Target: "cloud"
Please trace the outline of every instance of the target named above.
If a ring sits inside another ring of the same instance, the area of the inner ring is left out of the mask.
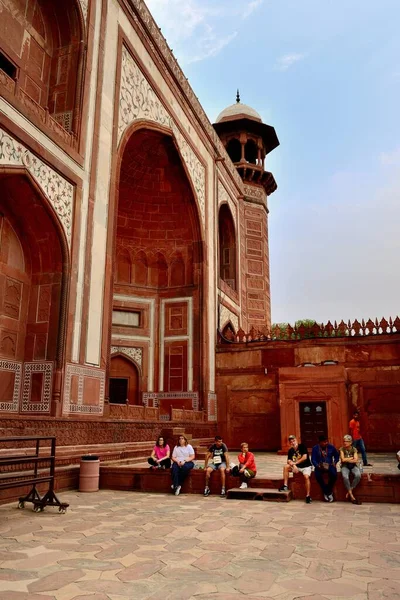
[[[201,61],[215,56],[237,36],[242,21],[250,17],[262,4],[265,0],[221,0],[217,2],[213,0],[147,0],[148,7],[152,14],[178,59],[183,65]]]
[[[223,38],[218,39],[218,36],[210,29],[209,36],[203,38],[203,46],[202,50],[199,54],[187,59],[186,62],[188,64],[201,61],[216,55],[226,46],[237,36],[237,32],[233,32],[233,33]]]
[[[248,4],[244,6],[243,10],[242,17],[245,18],[249,17],[258,7],[260,7],[263,2],[263,0],[253,0],[248,3]]]
[[[275,65],[275,69],[280,71],[284,71],[288,70],[291,66],[305,58],[306,54],[302,53],[293,53],[287,54],[282,56],[278,58]]]

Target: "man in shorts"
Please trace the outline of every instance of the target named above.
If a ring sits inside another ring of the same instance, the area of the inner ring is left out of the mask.
[[[215,436],[214,443],[209,448],[205,460],[204,468],[206,473],[206,477],[204,493],[204,497],[210,495],[209,481],[212,471],[219,471],[221,479],[221,497],[226,496],[225,487],[225,474],[227,466],[229,463],[228,447],[223,443],[221,436]]]
[[[288,491],[288,483],[289,473],[301,473],[304,478],[306,490],[306,503],[309,504],[312,500],[310,494],[311,485],[310,481],[311,471],[311,464],[307,447],[303,444],[299,443],[295,435],[290,435],[288,439],[290,447],[288,453],[287,463],[283,469],[283,473],[284,485],[279,490],[280,492],[284,491]]]

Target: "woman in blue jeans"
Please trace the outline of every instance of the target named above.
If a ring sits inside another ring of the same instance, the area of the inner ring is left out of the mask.
[[[358,451],[353,445],[353,441],[351,435],[345,435],[343,439],[344,444],[340,449],[341,470],[343,481],[347,491],[346,498],[349,498],[353,504],[360,504],[362,503],[353,496],[353,491],[361,480],[361,472],[358,466]],[[353,476],[352,482],[350,482],[350,476],[351,472]]]
[[[171,468],[172,485],[175,495],[179,495],[183,483],[190,471],[194,466],[194,462],[195,455],[193,447],[189,444],[187,438],[183,435],[179,435],[178,443],[175,447],[172,454],[172,470]]]

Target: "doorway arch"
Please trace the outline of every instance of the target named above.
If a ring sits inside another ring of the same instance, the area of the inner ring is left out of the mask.
[[[140,399],[140,380],[141,382],[140,370],[136,363],[123,353],[112,355],[110,363],[110,369],[109,400],[111,404],[125,404],[134,405],[141,404]]]

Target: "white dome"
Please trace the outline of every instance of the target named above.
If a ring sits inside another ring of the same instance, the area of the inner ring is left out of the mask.
[[[216,120],[217,123],[223,121],[237,118],[242,117],[247,117],[261,122],[262,121],[261,117],[257,111],[251,107],[245,104],[237,102],[224,109],[218,116]]]

